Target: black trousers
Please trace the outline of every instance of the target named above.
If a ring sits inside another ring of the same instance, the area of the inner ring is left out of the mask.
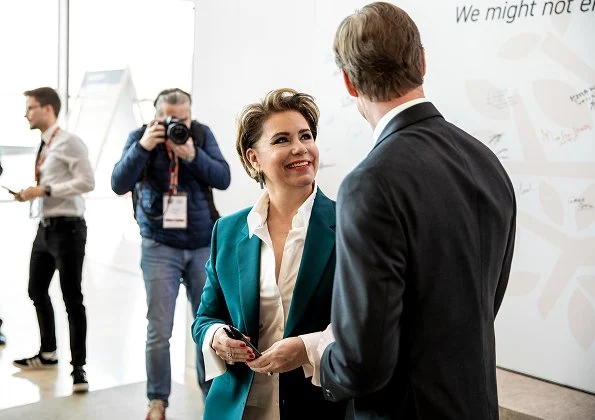
[[[48,292],[51,281],[56,269],[59,273],[60,285],[68,317],[70,337],[71,361],[72,366],[83,366],[86,362],[86,343],[87,325],[86,314],[81,287],[82,279],[82,272],[87,234],[87,228],[84,219],[71,217],[56,217],[43,220],[40,224],[33,245],[31,255],[28,293],[36,309],[41,339],[41,346],[40,351],[49,352],[56,350],[55,324],[53,307]]]

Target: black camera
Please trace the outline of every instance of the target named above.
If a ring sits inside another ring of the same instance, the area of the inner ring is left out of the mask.
[[[170,139],[174,143],[178,145],[182,145],[186,143],[186,142],[190,136],[190,131],[188,127],[182,122],[176,118],[170,116],[163,121],[159,121],[158,124],[165,126],[166,136],[165,134],[166,139]]]

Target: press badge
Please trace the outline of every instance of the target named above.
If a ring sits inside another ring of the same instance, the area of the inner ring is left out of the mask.
[[[163,194],[163,229],[187,229],[187,196],[185,193],[169,194]]]

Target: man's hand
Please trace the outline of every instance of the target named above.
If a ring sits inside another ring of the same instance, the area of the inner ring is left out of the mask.
[[[151,151],[159,144],[165,142],[165,127],[160,124],[159,125],[157,120],[153,120],[148,124],[142,137],[139,142],[142,147],[147,151]]]
[[[194,160],[196,154],[194,142],[191,137],[182,145],[178,145],[169,140],[168,141],[175,155],[181,159],[185,160],[190,162]]]
[[[21,190],[18,194],[15,195],[15,199],[20,202],[29,201],[34,199],[38,197],[41,197],[45,195],[44,186],[36,186],[34,187],[29,187],[25,190]]]
[[[281,373],[293,370],[300,367],[304,364],[308,363],[308,357],[304,343],[300,337],[290,337],[274,343],[269,349],[262,353],[262,356],[251,362],[246,363],[250,368],[256,372],[263,373],[272,373],[276,372]]]

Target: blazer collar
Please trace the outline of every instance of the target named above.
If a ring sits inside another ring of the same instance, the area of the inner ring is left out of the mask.
[[[247,223],[241,231],[241,237],[236,248],[236,255],[238,267],[239,299],[246,333],[251,339],[253,344],[257,345],[258,334],[259,330],[258,328],[260,297],[260,286],[259,282],[260,268],[260,252],[261,240],[255,235],[249,238]]]
[[[312,210],[301,262],[293,293],[285,330],[284,337],[290,336],[309,305],[313,295],[323,277],[324,271],[328,264],[335,245],[335,226],[336,222],[335,209],[331,200],[318,190]]]
[[[434,117],[443,117],[431,102],[422,102],[424,103],[417,104],[410,107],[397,114],[387,125],[381,133],[373,148],[375,148],[387,138],[396,132],[412,124],[414,124],[426,119]]]

